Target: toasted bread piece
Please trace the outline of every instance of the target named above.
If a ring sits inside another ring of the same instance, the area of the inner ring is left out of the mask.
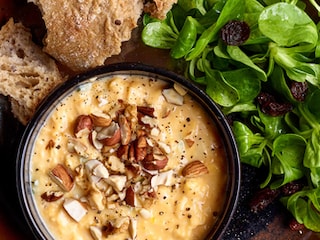
[[[11,103],[13,115],[23,124],[27,124],[27,123],[34,113],[39,104],[43,99],[56,85],[60,83],[63,79],[55,62],[50,56],[43,52],[41,48],[32,41],[32,36],[29,30],[20,23],[14,23],[12,18],[0,29],[0,94],[2,94],[9,97]]]
[[[173,4],[177,3],[178,0],[152,0],[154,1],[147,2],[144,7],[144,11],[150,14],[152,17],[160,19],[165,19],[166,17],[167,12],[172,8]]]
[[[143,0],[89,0],[85,1],[77,0],[29,0],[36,4],[40,9],[44,21],[47,29],[47,35],[44,40],[44,51],[48,53],[64,65],[77,72],[86,70],[104,64],[106,58],[120,53],[121,49],[121,43],[130,39],[132,30],[137,26],[137,22],[143,11]]]

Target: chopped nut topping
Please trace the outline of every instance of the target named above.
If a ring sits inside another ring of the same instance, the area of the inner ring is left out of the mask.
[[[119,124],[114,121],[112,121],[112,123],[107,127],[102,128],[97,134],[97,137],[95,137],[105,145],[108,146],[112,146],[120,142],[121,140],[121,133],[120,129]]]
[[[94,240],[101,240],[103,235],[102,236],[102,232],[100,228],[96,226],[90,226],[89,228],[91,235],[92,236]]]
[[[90,114],[90,116],[92,120],[93,125],[101,127],[106,127],[110,125],[112,121],[112,119],[110,115],[102,113],[95,113],[93,114],[94,113]]]
[[[63,192],[59,191],[46,191],[48,192],[44,192],[41,196],[41,198],[48,202],[51,202],[56,201],[63,197]]]
[[[128,145],[131,139],[131,131],[130,126],[125,116],[123,115],[119,115],[119,121],[121,136],[121,144],[124,145]]]
[[[74,133],[75,137],[68,140],[67,148],[71,155],[77,154],[80,160],[71,164],[76,175],[77,185],[85,189],[86,195],[81,197],[80,200],[73,198],[64,198],[63,207],[70,217],[79,222],[87,213],[87,208],[99,211],[106,209],[116,209],[120,206],[126,206],[137,209],[137,214],[146,219],[152,218],[152,213],[147,209],[158,199],[157,192],[160,186],[171,186],[175,184],[174,180],[177,169],[168,168],[169,156],[172,150],[170,145],[163,141],[160,141],[162,132],[154,113],[155,109],[149,106],[136,106],[119,101],[120,105],[107,114],[98,112],[78,116],[75,122]],[[107,221],[101,225],[91,225],[88,230],[93,239],[100,239],[119,232],[128,231],[132,239],[137,239],[137,219],[126,217]],[[70,191],[74,185],[73,177],[64,166],[59,164],[49,173],[53,180],[60,186],[63,191]],[[193,161],[182,169],[182,175],[186,177],[196,177],[209,172],[207,168],[201,161]],[[184,89],[176,85],[174,88],[164,89],[162,93],[168,103],[179,105],[183,104]],[[42,197],[46,202],[55,201],[63,197],[63,192],[45,192]],[[189,148],[194,144],[194,140],[186,137],[185,142]],[[170,108],[165,107],[166,111],[162,117],[166,117],[171,112]],[[70,162],[67,157],[66,162]]]
[[[78,222],[86,215],[87,211],[87,210],[78,200],[71,198],[65,199],[63,206],[66,211],[72,219],[73,219],[77,222]]]
[[[74,131],[75,136],[77,136],[83,131],[88,130],[86,131],[91,131],[93,128],[93,123],[91,117],[87,115],[80,115],[76,120],[75,124]]]
[[[168,89],[164,89],[162,92],[162,93],[165,98],[167,102],[177,105],[181,106],[182,104],[183,106],[183,100],[184,102],[183,96],[178,93],[174,88],[170,88]]]
[[[74,183],[73,179],[71,175],[68,171],[63,165],[59,164],[55,167],[55,168],[51,170],[49,174],[52,180],[64,191],[69,192],[73,188],[74,184]]]
[[[182,175],[185,177],[197,177],[201,176],[205,174],[208,174],[209,172],[208,168],[200,161],[198,160],[194,160],[196,161],[191,162],[184,167],[182,171]]]

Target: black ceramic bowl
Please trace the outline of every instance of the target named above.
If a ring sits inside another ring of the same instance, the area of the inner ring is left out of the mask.
[[[20,203],[27,221],[36,238],[43,239],[50,239],[50,235],[46,227],[39,216],[37,208],[33,200],[32,186],[30,172],[30,161],[33,144],[38,133],[43,123],[56,104],[71,92],[76,90],[82,84],[96,78],[121,74],[140,75],[153,77],[167,81],[170,83],[178,83],[185,87],[190,95],[200,103],[210,116],[216,125],[225,148],[228,179],[227,178],[226,197],[225,202],[222,210],[217,220],[206,239],[217,239],[221,238],[231,219],[237,203],[239,193],[240,181],[240,163],[236,144],[231,130],[226,119],[217,106],[206,93],[194,84],[180,76],[172,72],[150,66],[133,63],[126,63],[124,64],[117,64],[101,67],[77,76],[61,85],[50,94],[39,108],[37,112],[26,128],[21,141],[17,156],[17,184]]]

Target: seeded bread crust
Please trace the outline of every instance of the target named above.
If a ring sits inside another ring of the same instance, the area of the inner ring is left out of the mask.
[[[112,0],[108,1],[104,0],[88,0],[84,1],[74,0],[29,0],[38,6],[40,10],[47,29],[47,34],[44,40],[44,51],[72,70],[78,72],[102,65],[108,57],[119,54],[121,50],[121,43],[130,39],[132,30],[137,26],[137,22],[143,11],[143,0]]]
[[[177,0],[152,0],[154,1],[147,2],[144,7],[144,11],[150,14],[152,17],[160,19],[165,19],[166,17],[167,12],[172,8],[173,4],[175,4],[179,1]]]
[[[10,19],[0,30],[0,94],[8,96],[11,103],[12,111],[15,117],[24,125],[29,121],[38,106],[45,96],[63,80],[55,61],[42,51],[42,49],[32,41],[32,36],[29,30],[20,23],[14,23],[14,19]]]

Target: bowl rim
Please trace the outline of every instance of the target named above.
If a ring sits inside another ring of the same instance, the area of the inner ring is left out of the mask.
[[[229,159],[228,176],[229,174],[227,190],[229,189],[224,206],[226,210],[221,215],[208,234],[208,239],[220,239],[226,230],[236,209],[240,193],[241,177],[240,157],[234,135],[230,126],[224,115],[218,106],[207,94],[204,90],[194,83],[178,74],[170,70],[140,63],[131,63],[125,62],[121,63],[116,63],[102,66],[77,75],[59,85],[42,101],[34,115],[25,128],[19,143],[16,156],[16,183],[19,201],[23,214],[34,236],[42,240],[44,237],[36,221],[32,217],[33,215],[28,204],[26,189],[26,185],[31,183],[25,182],[26,169],[24,168],[26,163],[25,159],[28,141],[33,134],[35,126],[50,105],[55,102],[57,98],[83,82],[87,80],[106,75],[109,76],[122,74],[129,75],[139,75],[144,74],[148,76],[165,80],[179,83],[186,88],[191,95],[198,101],[203,108],[209,108],[211,112],[210,114],[217,129],[223,136],[224,147]]]

